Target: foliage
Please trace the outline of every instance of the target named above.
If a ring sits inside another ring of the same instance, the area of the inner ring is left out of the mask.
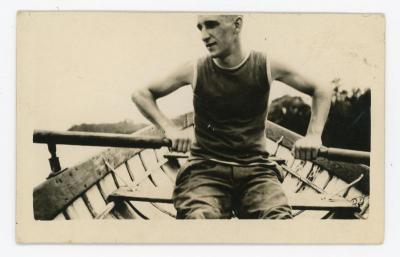
[[[363,91],[359,89],[354,89],[350,92],[337,86],[335,88],[329,115],[322,138],[324,145],[334,147],[370,151],[371,116],[370,112],[371,100],[371,90],[369,89]],[[271,104],[268,119],[276,123],[300,134],[305,135],[310,117],[311,113],[311,108],[299,97],[292,97],[286,95],[282,97],[274,100]]]

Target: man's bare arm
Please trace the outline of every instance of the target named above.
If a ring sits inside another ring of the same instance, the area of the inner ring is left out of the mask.
[[[154,80],[145,86],[133,92],[131,96],[132,101],[134,102],[140,111],[149,121],[158,126],[164,131],[167,138],[171,139],[172,143],[172,150],[185,152],[189,149],[191,142],[191,138],[180,131],[170,119],[169,119],[162,113],[157,105],[156,100],[161,97],[165,96],[185,85],[192,84],[194,63],[188,62],[179,66],[169,74],[160,78]]]
[[[315,159],[317,156],[318,150],[322,144],[321,136],[329,113],[332,95],[333,91],[329,83],[322,84],[324,82],[315,83],[316,80],[312,80],[298,74],[297,72],[283,64],[272,60],[271,65],[271,69],[272,79],[282,82],[298,90],[311,96],[312,98],[311,116],[306,137],[296,142],[293,149],[294,156],[301,159],[310,160]]]

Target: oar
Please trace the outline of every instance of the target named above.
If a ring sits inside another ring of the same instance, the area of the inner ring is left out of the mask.
[[[146,136],[134,136],[109,133],[77,132],[66,132],[42,130],[35,130],[33,134],[33,143],[42,143],[50,145],[62,144],[67,145],[103,146],[108,147],[148,148],[152,148],[171,147],[171,141],[166,138]],[[370,158],[370,153],[368,152],[326,147],[323,146],[319,149],[318,156],[333,160],[369,164]]]
[[[370,152],[351,150],[347,149],[333,148],[329,148],[324,146],[319,149],[318,156],[321,157],[331,160],[341,161],[348,162],[361,163],[369,165],[370,159]]]
[[[101,146],[108,147],[116,147],[139,148],[159,148],[165,146],[171,146],[171,141],[168,139],[159,137],[143,136],[133,136],[111,133],[76,132],[72,132],[40,130],[35,130],[33,134],[33,143],[42,143],[52,145],[60,144],[67,145]]]

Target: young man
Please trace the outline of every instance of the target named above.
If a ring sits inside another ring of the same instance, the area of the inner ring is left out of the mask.
[[[277,80],[312,96],[312,115],[306,137],[296,142],[293,149],[293,156],[309,161],[316,158],[321,142],[321,135],[329,110],[331,98],[330,86],[319,87],[315,83],[304,78],[283,64],[267,58],[265,54],[254,51],[245,51],[241,43],[240,36],[244,18],[240,15],[199,15],[197,26],[209,54],[193,63],[186,63],[168,76],[152,83],[132,94],[132,99],[143,114],[152,122],[165,131],[165,136],[172,141],[172,150],[183,152],[190,150],[190,158],[178,174],[173,198],[178,218],[231,218],[233,214],[240,218],[257,218],[286,219],[292,217],[291,210],[281,186],[282,176],[277,164],[269,160],[266,150],[265,125],[269,92],[272,81]],[[191,136],[180,131],[159,109],[156,104],[156,99],[164,96],[187,84],[193,85],[194,97],[195,136],[193,142]]]

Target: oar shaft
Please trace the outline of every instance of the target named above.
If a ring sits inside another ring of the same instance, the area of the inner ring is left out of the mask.
[[[344,161],[351,162],[357,162],[370,165],[369,164],[370,160],[370,152],[352,150],[335,148],[321,147],[319,151],[319,152],[318,156],[326,158],[330,160]]]
[[[107,133],[78,132],[65,132],[55,131],[39,130],[35,130],[33,134],[33,142],[36,143],[55,144],[74,145],[96,146],[113,147],[143,148],[159,148],[165,146],[171,146],[171,142],[167,138],[155,137],[133,136],[117,134]]]
[[[51,145],[61,144],[68,145],[102,146],[107,147],[117,147],[140,148],[150,148],[171,147],[171,142],[169,139],[160,137],[138,136],[132,136],[119,134],[107,133],[79,132],[73,132],[69,131],[65,132],[42,130],[35,130],[33,134],[33,143],[43,143]],[[319,157],[323,157],[331,160],[357,162],[367,164],[369,164],[370,156],[369,152],[358,151],[345,149],[321,147],[318,154]]]

